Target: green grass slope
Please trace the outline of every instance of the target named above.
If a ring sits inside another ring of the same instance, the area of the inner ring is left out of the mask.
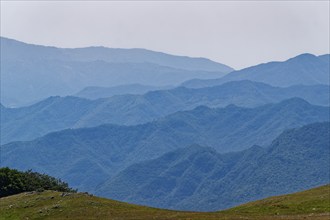
[[[47,191],[40,193],[24,193],[12,196],[6,197],[0,199],[0,219],[82,219],[163,219],[187,219],[185,220],[201,219],[205,220],[212,219],[305,219],[329,219],[330,215],[330,185],[327,185],[302,192],[281,196],[273,197],[258,201],[239,206],[225,211],[204,213],[202,212],[184,212],[165,210],[134,205],[101,198],[82,193],[64,193],[51,191]]]
[[[312,216],[328,216],[324,218],[329,220],[330,216],[330,185],[327,185],[297,193],[278,196],[276,196],[261,200],[244,204],[221,212],[221,213],[225,214],[226,213],[230,214],[234,213],[238,213],[245,216],[270,216],[275,214],[280,216],[287,215],[293,215],[301,216],[305,215]]]

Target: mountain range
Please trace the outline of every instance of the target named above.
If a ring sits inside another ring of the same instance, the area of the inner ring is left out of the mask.
[[[330,73],[329,71],[330,55],[328,54],[317,56],[310,54],[301,54],[301,55],[291,58],[283,62],[271,62],[250,67],[240,70],[234,71],[227,75],[218,79],[212,79],[208,80],[198,79],[190,80],[182,84],[182,86],[193,88],[198,88],[219,85],[229,81],[248,80],[265,83],[270,85],[284,87],[295,85],[303,85],[330,84]]]
[[[218,78],[233,70],[233,69],[225,65],[203,58],[193,58],[173,55],[141,49],[117,49],[101,47],[94,47],[71,49],[58,48],[29,44],[6,38],[1,37],[1,103],[7,106],[19,106],[26,105],[45,98],[49,96],[60,95],[68,95],[73,94],[88,86],[101,86],[105,87],[135,83],[146,84],[155,86],[176,85],[186,80],[196,78]]]
[[[268,148],[263,148],[255,146],[243,151],[235,153],[219,154],[214,149],[197,146],[183,148],[166,154],[156,159],[132,165],[98,188],[97,194],[114,199],[137,204],[170,209],[208,211],[213,211],[230,207],[239,204],[266,197],[305,189],[329,183],[330,123],[326,122],[313,124],[283,132],[280,136],[276,138]]]
[[[330,183],[329,159],[330,149],[330,55],[302,54],[284,61],[264,63],[239,70],[207,59],[173,55],[138,48],[126,49],[99,47],[73,48],[60,48],[30,44],[1,37],[0,127],[0,167],[9,166],[3,169],[0,182],[5,182],[5,195],[32,190],[42,191],[43,186],[55,185],[69,186],[100,196],[153,207],[189,211],[216,211],[271,196],[295,192]],[[70,187],[70,202],[77,198],[75,205],[84,200],[85,206],[78,205],[80,210],[93,206],[93,212],[116,210],[100,208],[104,204],[112,204],[125,209],[133,208],[151,216],[150,212],[173,214],[167,218],[172,220],[176,216],[206,216],[218,219],[217,213],[173,212],[124,204],[96,198],[89,194],[77,194]],[[264,200],[268,204],[246,205],[222,212],[232,218],[261,217],[270,213],[277,219],[278,211],[289,214],[293,204],[283,204],[287,197],[276,197],[275,200]],[[57,198],[58,194],[49,191],[44,193],[32,192],[31,199],[34,194],[53,196],[49,200],[58,202],[54,208],[44,207],[38,211],[39,218],[54,214],[61,217],[63,198]],[[324,202],[309,203],[304,200],[295,213],[310,213],[322,209],[322,219],[324,212]],[[0,205],[10,217],[20,219],[19,202],[4,206]],[[38,203],[24,202],[25,212]],[[135,217],[131,209],[127,216]],[[67,219],[70,214],[64,210]],[[281,215],[278,219],[289,217]],[[76,211],[77,206],[70,204]],[[232,213],[241,213],[233,217]],[[86,201],[84,195],[91,199]]]
[[[265,84],[248,81],[238,81],[226,83],[220,86],[197,89],[192,89],[181,87],[169,90],[152,91],[142,95],[123,95],[102,99],[90,100],[74,97],[51,97],[28,107],[16,108],[9,108],[1,107],[1,143],[4,144],[13,141],[18,141],[31,140],[51,132],[69,128],[90,127],[108,123],[123,125],[134,125],[151,121],[178,111],[189,110],[201,105],[212,107],[222,107],[232,104],[245,107],[252,107],[259,106],[264,104],[278,102],[288,98],[299,97],[304,99],[313,104],[329,106],[329,86],[322,85],[306,86],[294,86],[286,88],[273,87]]]
[[[329,121],[329,107],[314,106],[301,99],[295,98],[276,103],[254,108],[243,108],[232,105],[225,108],[213,109],[201,106],[189,111],[178,112],[160,119],[144,124],[132,126],[106,125],[91,128],[69,129],[48,134],[32,141],[10,143],[1,146],[1,154],[2,165],[22,170],[30,168],[38,172],[50,174],[67,182],[73,187],[92,192],[98,184],[103,182],[131,164],[150,159],[156,158],[167,152],[195,144],[212,147],[219,152],[227,152],[244,150],[254,145],[267,146],[277,136],[286,129],[297,127],[315,122]]]

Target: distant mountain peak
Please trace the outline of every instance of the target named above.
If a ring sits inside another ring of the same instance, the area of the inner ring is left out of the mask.
[[[291,58],[286,61],[291,62],[293,61],[298,62],[307,62],[311,60],[316,60],[319,58],[316,55],[308,53],[305,53],[301,54],[292,58]]]
[[[41,102],[45,103],[49,103],[54,102],[54,101],[59,100],[65,97],[57,96],[51,96],[47,98],[41,101]]]
[[[293,106],[291,105],[300,106],[313,106],[310,103],[303,99],[298,97],[294,97],[289,99],[284,100],[278,104],[284,106],[284,105],[288,106],[287,105]]]
[[[303,58],[314,57],[318,57],[316,55],[309,53],[304,53],[299,55],[298,55],[295,57],[293,58]]]
[[[248,80],[265,83],[273,86],[286,87],[296,85],[304,85],[329,84],[329,65],[330,59],[329,55],[316,56],[308,53],[304,53],[284,61],[270,62],[249,67],[227,74],[221,78],[215,79],[202,79],[198,80],[196,79],[184,82],[182,85],[189,88],[199,88],[220,85],[232,81]]]
[[[241,108],[241,107],[238,106],[234,104],[230,104],[226,106],[225,109],[230,110]]]
[[[287,129],[287,130],[283,132],[275,139],[273,141],[269,148],[269,151],[274,151],[278,150],[279,151],[283,151],[287,150],[287,147],[286,142],[289,140],[293,142],[298,141],[302,141],[300,145],[294,145],[291,147],[295,147],[301,149],[306,148],[310,149],[323,148],[327,148],[326,144],[320,144],[319,142],[315,141],[315,143],[311,144],[306,144],[301,140],[307,139],[311,139],[311,137],[326,138],[330,139],[329,138],[330,134],[330,123],[329,121],[326,121],[322,122],[316,122],[297,128]],[[319,135],[323,133],[323,137]]]

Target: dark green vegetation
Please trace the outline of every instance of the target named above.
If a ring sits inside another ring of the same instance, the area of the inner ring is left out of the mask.
[[[213,220],[218,219],[236,220],[238,219],[259,220],[272,219],[270,220],[283,219],[298,220],[302,219],[325,220],[329,219],[330,206],[329,201],[330,186],[328,185],[306,191],[283,196],[273,197],[236,207],[225,211],[209,213],[187,212],[183,212],[164,210],[134,205],[100,198],[80,193],[68,194],[64,196],[58,192],[47,191],[42,193],[25,193],[0,199],[0,219],[40,219],[117,219],[138,220],[154,219],[163,220]]]
[[[203,211],[213,211],[226,208],[265,197],[303,190],[330,182],[329,158],[330,152],[330,122],[307,125],[301,128],[286,131],[276,138],[268,148],[263,148],[255,146],[247,150],[235,153],[219,154],[211,148],[204,148],[197,146],[188,147],[168,153],[156,159],[135,164],[126,169],[99,188],[97,194],[110,198],[131,203],[169,209]]]
[[[211,107],[222,107],[232,104],[247,107],[253,107],[265,104],[278,102],[288,98],[296,97],[300,97],[313,104],[320,105],[329,105],[329,86],[296,86],[285,88],[272,87],[262,83],[257,83],[249,81],[242,81],[238,82],[232,82],[219,86],[207,88],[197,89],[178,88],[170,90],[150,92],[144,95],[128,95],[116,96],[106,99],[90,100],[74,97],[52,97],[28,107],[18,108],[1,108],[1,143],[4,144],[13,141],[18,141],[31,140],[51,132],[69,128],[89,127],[109,123],[124,125],[132,125],[148,122],[178,111],[189,110],[201,105],[205,105]]]
[[[36,171],[49,174],[61,178],[74,187],[86,191],[93,191],[96,186],[126,167],[134,163],[158,157],[165,153],[194,144],[213,147],[220,152],[240,151],[256,144],[266,146],[283,131],[286,129],[322,121],[329,121],[329,108],[311,105],[303,100],[295,98],[276,104],[271,104],[251,109],[237,107],[232,105],[225,108],[215,109],[204,107],[199,107],[191,111],[179,112],[150,123],[132,126],[105,125],[93,128],[71,129],[53,133],[31,141],[10,143],[1,146],[2,156],[2,165],[20,169],[30,168]]]
[[[193,58],[180,56],[176,56],[142,49],[114,49],[102,47],[93,47],[73,49],[66,49],[28,44],[13,40],[1,37],[1,102],[6,106],[14,106],[23,105],[55,95],[68,95],[73,94],[88,86],[111,86],[136,83],[159,86],[170,85],[176,85],[186,80],[196,78],[208,79],[213,78],[218,78],[231,71],[231,67],[202,58]]]
[[[329,84],[330,80],[329,78],[330,74],[329,70],[330,56],[329,54],[319,56],[315,56],[311,54],[303,54],[283,62],[271,62],[250,67],[238,71],[234,71],[219,79],[202,80],[198,79],[188,81],[182,84],[187,87],[198,88],[219,85],[229,81],[245,80],[249,80],[266,83],[270,85],[279,86],[303,85]]]
[[[30,171],[22,172],[14,169],[10,169],[7,167],[3,168],[0,168],[0,197],[8,196],[24,192],[34,191],[53,190],[64,192],[76,192],[71,188],[69,188],[67,183],[53,177],[35,172]]]

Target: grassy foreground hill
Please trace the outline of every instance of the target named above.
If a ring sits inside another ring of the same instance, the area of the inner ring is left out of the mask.
[[[64,193],[52,191],[23,193],[12,196],[6,197],[0,199],[0,219],[136,219],[187,219],[185,220],[201,219],[205,220],[210,219],[309,219],[329,219],[330,215],[330,185],[326,185],[317,188],[293,194],[273,197],[258,201],[245,204],[228,210],[217,212],[183,212],[158,209],[134,205],[101,198],[82,193]]]

